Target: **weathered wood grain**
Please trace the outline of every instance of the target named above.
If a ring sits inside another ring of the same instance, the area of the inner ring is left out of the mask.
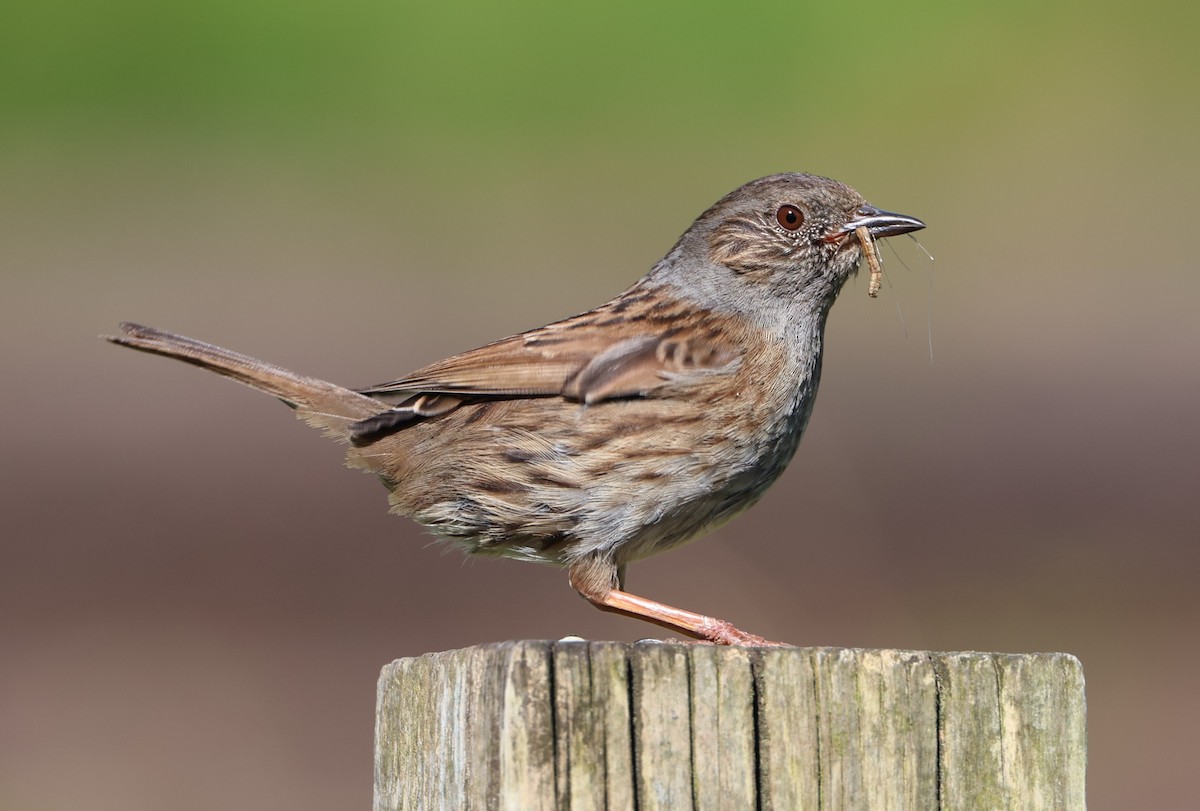
[[[400,660],[387,666],[380,678],[377,710],[375,809],[400,809],[789,809],[1083,809],[1086,750],[1084,686],[1080,662],[1067,654],[1016,655],[837,649],[749,649],[663,643],[618,644],[567,641],[503,643]]]

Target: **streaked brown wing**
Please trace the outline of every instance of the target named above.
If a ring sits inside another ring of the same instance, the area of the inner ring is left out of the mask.
[[[439,361],[396,381],[360,391],[391,405],[391,409],[352,425],[350,435],[354,445],[364,446],[417,421],[447,413],[470,400],[519,397],[562,397],[590,404],[614,398],[649,396],[712,374],[733,373],[742,354],[737,341],[721,328],[723,322],[710,313],[669,309],[654,306],[630,307],[630,300],[617,299],[605,306],[573,318],[501,340]]]
[[[422,393],[454,395],[459,398],[560,396],[593,404],[611,398],[649,395],[654,389],[694,373],[711,373],[733,368],[741,352],[706,313],[693,313],[684,321],[644,317],[602,318],[603,309],[511,337],[441,360],[399,380],[365,389],[360,392],[399,405]]]
[[[360,393],[387,399],[384,395],[423,392],[488,396],[550,396],[560,394],[564,381],[586,363],[594,352],[602,350],[603,346],[592,346],[579,335],[568,345],[559,343],[543,346],[535,340],[539,330],[514,336],[435,362],[403,378],[366,389]]]

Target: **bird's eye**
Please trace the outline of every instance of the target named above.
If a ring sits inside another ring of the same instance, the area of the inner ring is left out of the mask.
[[[776,214],[776,219],[780,226],[789,231],[796,231],[803,225],[804,219],[804,214],[797,206],[786,204],[779,208]]]

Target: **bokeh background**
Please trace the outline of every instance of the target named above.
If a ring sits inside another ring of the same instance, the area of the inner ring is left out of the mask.
[[[633,567],[632,589],[797,644],[1076,653],[1088,676],[1091,807],[1104,809],[1183,807],[1193,800],[1197,742],[1200,384],[1196,231],[1200,130],[1195,4],[834,4],[554,3],[24,1],[0,9],[0,409],[0,809],[354,808],[370,803],[374,684],[380,666],[396,657],[508,638],[640,638],[654,629],[597,612],[571,593],[561,571],[505,561],[462,561],[387,511],[378,483],[340,467],[340,452],[268,399],[187,367],[113,348],[96,339],[123,318],[171,328],[346,384],[378,383],[453,352],[600,304],[644,273],[703,208],[744,181],[779,170],[808,170],[850,182],[875,204],[923,217],[932,263],[907,239],[883,249],[889,283],[873,302],[860,276],[832,312],[822,393],[797,461],[757,508],[703,541]]]

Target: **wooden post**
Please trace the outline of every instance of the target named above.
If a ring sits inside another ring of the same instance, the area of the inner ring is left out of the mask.
[[[718,648],[704,645],[565,641],[502,643],[399,660],[384,668],[378,687],[374,809],[642,810],[663,809],[971,809],[1085,809],[1085,710],[1083,672],[1077,658],[1064,654],[935,653],[891,650]]]

